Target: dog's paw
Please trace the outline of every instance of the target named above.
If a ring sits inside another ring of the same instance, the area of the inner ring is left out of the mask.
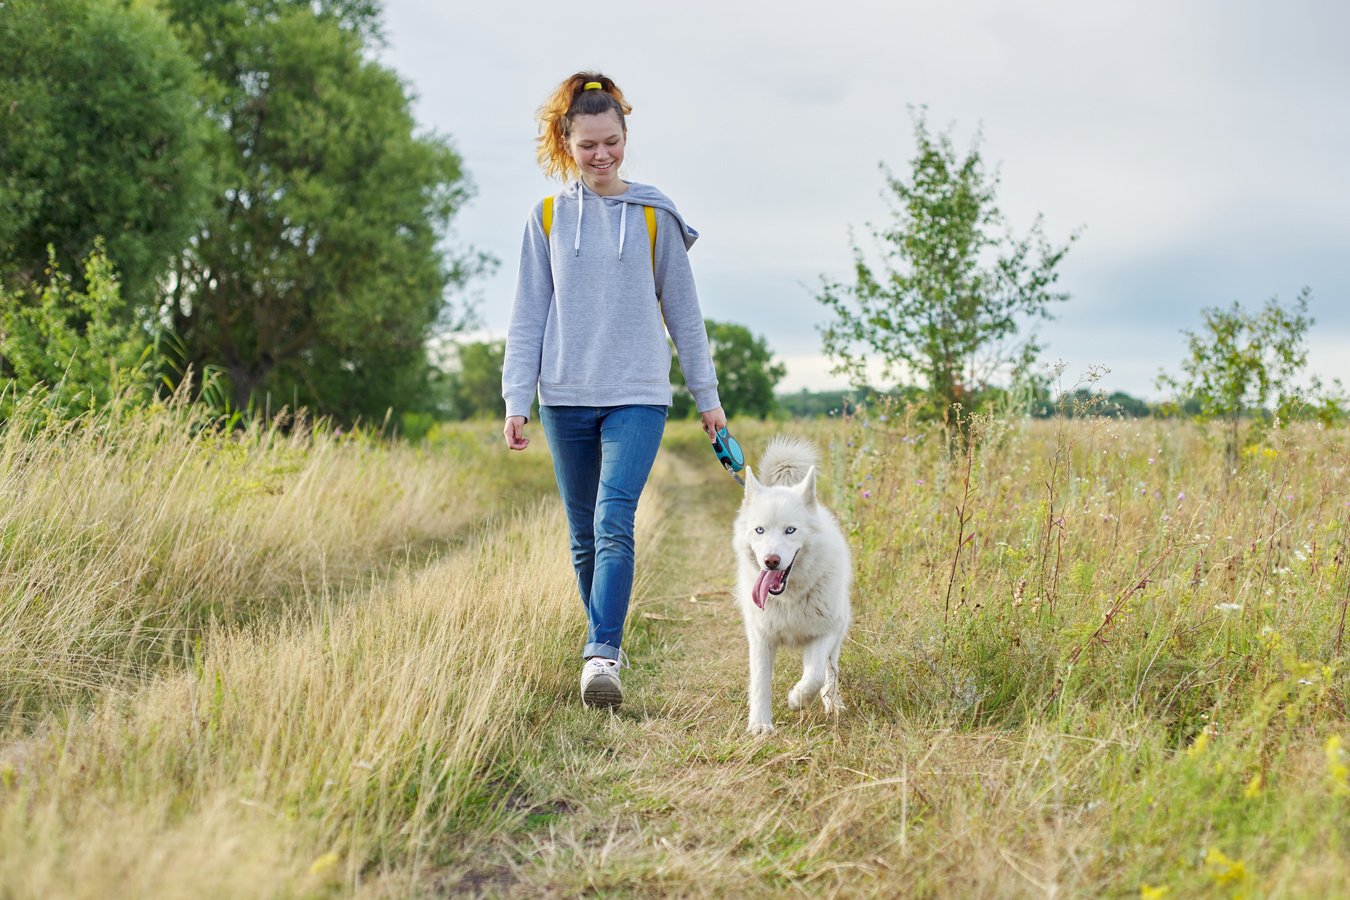
[[[760,722],[758,723],[750,723],[746,730],[748,735],[755,736],[760,736],[773,733],[774,727],[770,722]]]
[[[802,710],[804,703],[804,692],[799,684],[788,691],[787,702],[790,709],[794,711]]]

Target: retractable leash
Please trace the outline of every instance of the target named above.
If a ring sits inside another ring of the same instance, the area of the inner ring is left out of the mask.
[[[744,486],[744,482],[738,473],[745,468],[745,457],[742,449],[737,441],[729,433],[727,428],[723,427],[717,431],[712,442],[712,447],[718,459],[724,467],[740,485]]]

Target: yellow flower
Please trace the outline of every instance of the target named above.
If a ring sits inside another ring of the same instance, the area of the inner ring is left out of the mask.
[[[1144,884],[1140,884],[1140,900],[1159,900],[1167,895],[1170,890],[1167,886],[1162,886],[1154,887]]]
[[[1205,754],[1209,743],[1209,735],[1207,731],[1202,731],[1195,739],[1186,752],[1188,757],[1194,759],[1198,758]]]
[[[1343,747],[1342,738],[1338,735],[1333,735],[1328,738],[1324,748],[1326,757],[1328,774],[1332,782],[1332,793],[1339,796],[1350,796],[1350,766],[1347,762],[1347,756]]]
[[[1247,799],[1254,799],[1261,794],[1263,783],[1263,776],[1258,772],[1249,782],[1244,791],[1244,797]]]
[[[330,851],[318,857],[311,865],[309,870],[309,874],[314,877],[322,878],[331,870],[335,867],[339,860],[339,856],[336,852]]]
[[[1242,861],[1229,858],[1218,849],[1211,847],[1206,854],[1205,863],[1210,875],[1218,885],[1235,884],[1246,880],[1247,876],[1245,865]]]

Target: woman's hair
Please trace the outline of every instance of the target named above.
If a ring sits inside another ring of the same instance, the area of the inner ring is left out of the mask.
[[[615,113],[626,134],[626,116],[633,109],[613,81],[600,73],[579,72],[565,79],[553,92],[538,110],[539,136],[537,140],[537,159],[546,176],[566,180],[576,174],[577,166],[566,145],[576,116]],[[598,83],[600,88],[586,89],[586,84]]]

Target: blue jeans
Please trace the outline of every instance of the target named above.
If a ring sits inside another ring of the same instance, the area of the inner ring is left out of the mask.
[[[637,504],[660,445],[668,410],[666,406],[632,405],[601,407],[540,406],[540,420],[552,454],[555,474],[569,523],[571,553],[582,601],[587,613],[589,629],[583,656],[618,659],[634,574],[634,523]]]

